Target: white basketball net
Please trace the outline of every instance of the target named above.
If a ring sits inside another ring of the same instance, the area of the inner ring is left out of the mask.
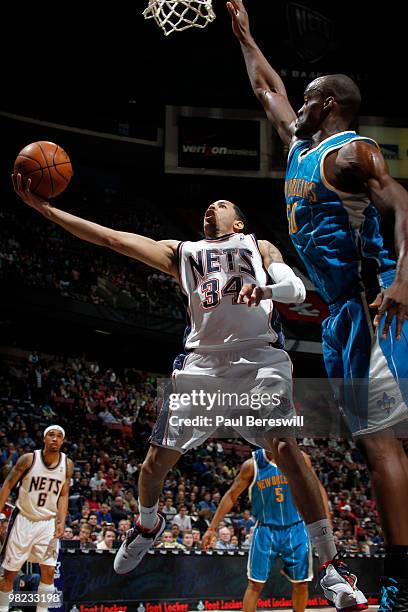
[[[204,28],[216,18],[215,14],[212,8],[212,0],[149,0],[149,6],[144,10],[143,14],[146,19],[153,18],[157,24],[164,32],[166,36],[175,31],[181,31],[193,27]]]

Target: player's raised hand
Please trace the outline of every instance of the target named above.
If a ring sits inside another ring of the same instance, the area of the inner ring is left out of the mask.
[[[235,35],[239,40],[241,42],[245,42],[250,36],[250,31],[248,14],[242,1],[243,0],[229,0],[226,4],[228,10],[231,16],[232,20],[232,28]]]
[[[31,180],[30,178],[27,180],[25,185],[23,185],[23,181],[21,173],[12,173],[12,179],[13,187],[18,196],[28,205],[37,210],[41,211],[44,207],[49,206],[49,202],[41,198],[35,194],[30,190],[31,184]]]
[[[400,341],[403,323],[408,317],[408,282],[401,280],[396,280],[390,287],[379,293],[374,301],[370,304],[370,308],[377,308],[377,313],[373,322],[375,327],[379,327],[383,316],[387,316],[386,317],[381,336],[384,340],[386,338],[394,317],[396,318],[396,338]]]
[[[272,295],[272,292],[270,288],[257,286],[254,284],[245,284],[242,288],[238,297],[237,304],[247,304],[248,307],[254,306],[258,306],[261,300],[267,299],[271,299]]]

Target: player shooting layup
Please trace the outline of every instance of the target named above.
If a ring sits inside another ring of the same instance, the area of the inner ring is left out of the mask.
[[[346,384],[340,389],[339,398],[349,426],[365,455],[387,544],[381,610],[407,610],[408,604],[408,460],[400,440],[393,434],[392,427],[408,417],[408,392],[403,380],[408,378],[408,324],[404,322],[408,314],[408,193],[390,175],[385,161],[376,143],[368,138],[359,136],[349,128],[360,106],[360,92],[355,83],[345,75],[323,76],[310,83],[305,90],[303,107],[296,114],[289,102],[283,82],[264,57],[250,33],[248,15],[241,0],[232,0],[226,4],[232,18],[233,30],[240,43],[252,87],[285,145],[289,147],[285,187],[290,235],[293,243],[319,293],[329,306],[330,315],[323,324],[323,348],[326,368],[330,379],[346,379]],[[380,229],[380,215],[390,211],[395,215],[395,244],[399,259],[396,263],[384,248]],[[369,307],[378,309],[375,318],[371,321]]]
[[[239,208],[227,200],[218,200],[209,206],[204,217],[204,239],[197,242],[181,242],[174,240],[155,241],[140,235],[112,230],[57,209],[30,192],[30,179],[23,188],[21,175],[17,174],[13,179],[15,190],[24,202],[77,237],[137,259],[176,278],[187,298],[190,323],[186,335],[185,349],[188,353],[173,375],[176,392],[212,387],[230,390],[230,385],[238,385],[247,392],[262,390],[270,395],[282,393],[282,387],[286,388],[291,412],[292,368],[287,352],[273,345],[280,341],[271,324],[273,300],[290,303],[303,301],[305,296],[304,284],[283,261],[280,253],[273,245],[265,241],[257,242],[253,235],[243,233],[245,221]],[[140,521],[130,532],[116,555],[114,569],[121,574],[134,570],[165,528],[164,518],[158,515],[158,501],[165,477],[183,452],[200,444],[215,431],[213,426],[205,429],[184,424],[174,426],[170,420],[169,405],[165,403],[153,432],[150,447],[142,467],[139,480],[139,499]],[[317,477],[306,465],[295,438],[273,439],[274,454],[289,482],[293,497],[307,524],[311,538],[323,565],[321,584],[326,594],[339,610],[366,609],[366,597],[356,587],[356,579],[342,562],[334,558],[337,553],[330,523],[327,519]],[[253,302],[244,298],[243,293],[253,286],[263,286],[263,294],[270,297],[257,308],[247,308]],[[237,431],[255,443],[265,437],[265,428],[257,432],[235,427]],[[269,287],[267,270],[275,282]]]
[[[63,536],[68,506],[68,497],[70,481],[73,471],[73,464],[60,449],[64,442],[66,432],[58,425],[51,425],[44,430],[44,448],[22,455],[8,475],[0,491],[0,513],[14,487],[18,487],[16,505],[10,519],[8,531],[2,550],[4,577],[0,579],[0,612],[7,612],[13,591],[13,583],[24,563],[28,561],[40,564],[41,579],[38,589],[39,602],[36,610],[43,612],[48,609],[47,597],[54,593],[54,573],[58,555],[58,539]]]

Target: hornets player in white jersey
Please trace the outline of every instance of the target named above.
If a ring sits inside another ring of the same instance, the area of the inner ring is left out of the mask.
[[[232,509],[239,496],[247,489],[252,507],[252,514],[256,520],[255,528],[252,536],[247,565],[248,586],[245,593],[243,604],[243,612],[255,612],[263,588],[268,579],[278,556],[282,559],[283,567],[282,573],[292,584],[292,605],[294,612],[304,612],[308,599],[308,583],[313,577],[312,551],[306,526],[294,503],[286,477],[278,467],[272,452],[259,449],[252,453],[252,457],[244,462],[232,485],[221,499],[210,525],[203,538],[203,548],[207,549],[212,538],[219,524]],[[322,494],[325,504],[327,519],[330,516],[326,492],[321,485]],[[309,456],[302,453],[305,462],[309,469],[313,470]]]
[[[295,414],[292,399],[292,364],[282,345],[282,333],[277,321],[273,302],[300,303],[306,298],[304,284],[283,261],[281,254],[272,244],[245,233],[245,219],[239,208],[229,200],[219,200],[209,205],[203,218],[204,239],[195,242],[171,240],[156,241],[141,235],[114,230],[83,219],[56,208],[30,191],[30,180],[23,186],[21,174],[13,175],[14,188],[24,202],[77,237],[136,259],[176,278],[187,300],[188,324],[185,337],[185,354],[175,362],[173,377],[174,392],[188,398],[187,410],[193,411],[193,393],[204,389],[213,393],[237,391],[252,395],[261,393],[271,398],[271,405],[256,413],[261,417]],[[167,472],[176,464],[181,454],[203,443],[216,429],[213,423],[177,422],[178,412],[170,411],[170,402],[165,402],[151,437],[150,446],[139,476],[139,501],[140,517],[137,524],[128,533],[115,558],[114,567],[116,572],[122,574],[130,572],[138,565],[165,528],[165,519],[158,514],[158,501]],[[337,553],[332,530],[326,516],[318,480],[306,466],[294,437],[274,438],[271,430],[266,436],[267,426],[249,428],[234,424],[235,431],[258,445],[273,446],[276,458],[289,483],[295,501],[301,512],[322,563],[333,560]],[[330,564],[324,581],[338,610],[366,609],[368,603],[345,566]],[[270,296],[256,308],[246,307],[251,304],[242,293],[243,287],[250,284],[261,288]],[[210,416],[204,405],[198,402],[198,417]],[[241,409],[241,404],[230,409],[231,418]],[[276,395],[280,398],[277,406],[272,406]]]
[[[405,189],[390,176],[386,162],[376,142],[359,135],[351,129],[361,102],[358,86],[346,75],[320,76],[306,87],[303,104],[297,114],[291,106],[282,80],[265,58],[251,35],[247,13],[241,0],[232,0],[226,4],[232,19],[233,31],[240,43],[252,87],[283,142],[289,149],[285,189],[290,237],[319,293],[328,305],[330,314],[323,324],[323,355],[328,376],[335,382],[337,396],[349,426],[366,458],[386,543],[385,573],[380,610],[408,610],[408,459],[398,435],[398,425],[408,419],[408,322],[408,195]],[[396,260],[385,250],[380,229],[381,215],[394,214]]]
[[[44,446],[42,450],[38,450],[22,455],[8,475],[0,491],[0,513],[13,490],[17,491],[15,507],[10,518],[7,535],[1,552],[4,574],[0,581],[0,612],[6,612],[12,603],[13,583],[24,563],[28,561],[39,564],[41,577],[38,592],[33,601],[37,603],[37,612],[45,612],[48,608],[47,602],[54,593],[54,575],[58,554],[58,539],[63,536],[68,506],[68,498],[70,482],[73,471],[73,464],[60,449],[64,442],[66,432],[58,425],[51,425],[44,430]]]

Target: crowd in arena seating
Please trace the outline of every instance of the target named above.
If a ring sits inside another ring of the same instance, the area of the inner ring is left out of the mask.
[[[21,454],[42,446],[43,429],[52,422],[57,422],[65,428],[67,437],[64,449],[73,460],[75,468],[70,491],[69,510],[64,539],[78,542],[79,547],[108,549],[117,546],[138,515],[138,476],[156,416],[156,375],[129,368],[117,370],[80,357],[71,358],[41,355],[33,351],[29,354],[4,358],[0,373],[0,483],[4,479]],[[157,547],[189,550],[200,549],[202,537],[223,494],[229,488],[243,461],[250,456],[251,446],[240,440],[210,440],[201,447],[184,455],[165,480],[159,510],[166,518],[167,526]],[[368,553],[378,550],[383,542],[366,469],[360,454],[351,442],[333,439],[305,439],[301,440],[303,449],[310,454],[317,473],[328,493],[337,542],[341,551]],[[248,497],[244,493],[213,537],[211,547],[222,551],[249,547],[254,522]],[[4,530],[5,518],[0,516],[0,530]]]
[[[0,281],[17,284],[21,286],[52,290],[62,296],[128,311],[141,311],[172,319],[184,319],[184,311],[177,283],[169,276],[156,272],[134,260],[118,255],[111,251],[83,242],[37,215],[34,221],[32,211],[17,207],[5,207],[0,212]],[[165,230],[155,215],[143,211],[127,212],[115,216],[114,227],[119,230],[140,233],[156,240],[167,236]],[[106,224],[112,222],[107,215]]]

